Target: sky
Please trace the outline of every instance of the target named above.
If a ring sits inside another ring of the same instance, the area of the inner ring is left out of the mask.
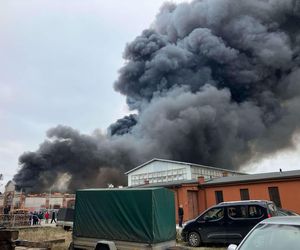
[[[18,158],[24,151],[34,151],[44,141],[46,130],[59,124],[66,125],[79,130],[83,133],[92,133],[96,128],[105,131],[109,125],[129,112],[125,101],[125,97],[114,91],[113,84],[118,75],[118,71],[124,63],[122,56],[126,43],[130,42],[146,28],[150,26],[164,1],[160,0],[143,1],[135,0],[41,0],[8,0],[0,2],[0,172],[5,177],[0,183],[0,192],[7,181],[11,179],[18,169]],[[253,172],[273,171],[280,168],[287,170],[299,168],[300,152],[300,147],[295,148],[246,166],[245,170]],[[174,2],[183,2],[179,0]]]

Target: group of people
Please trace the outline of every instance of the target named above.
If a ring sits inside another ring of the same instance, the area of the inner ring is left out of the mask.
[[[40,211],[39,213],[35,212],[34,213],[30,213],[30,220],[32,225],[38,225],[40,224],[42,219],[45,219],[45,223],[47,224],[49,223],[50,215],[48,211],[47,211],[44,213]],[[52,211],[51,216],[51,223],[50,221],[51,225],[53,222],[56,223],[56,215],[55,211]]]

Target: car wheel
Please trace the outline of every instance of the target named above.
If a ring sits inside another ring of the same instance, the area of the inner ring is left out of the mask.
[[[201,241],[200,235],[196,232],[190,232],[188,235],[188,242],[190,246],[194,247],[198,247],[200,245]]]

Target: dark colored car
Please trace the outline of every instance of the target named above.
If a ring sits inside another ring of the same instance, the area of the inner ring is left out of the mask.
[[[239,246],[232,244],[228,247],[228,250],[299,250],[300,242],[300,216],[279,216],[277,217],[269,218],[259,223],[244,239]]]
[[[239,244],[251,229],[259,222],[269,217],[277,216],[277,208],[274,203],[270,201],[254,200],[246,200],[248,201],[223,202],[210,208],[204,212],[198,217],[191,221],[186,223],[182,231],[182,237],[184,241],[188,242],[190,246],[198,246],[202,243],[234,243]]]
[[[281,216],[298,216],[300,215],[295,212],[287,209],[278,208],[278,215]]]
[[[57,214],[57,221],[56,225],[59,226],[61,226],[67,231],[73,228],[74,214],[74,209],[72,208],[60,208]]]

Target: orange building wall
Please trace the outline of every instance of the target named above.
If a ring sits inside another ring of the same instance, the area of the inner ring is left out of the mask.
[[[257,199],[270,200],[268,189],[268,187],[278,187],[280,196],[281,204],[283,208],[289,209],[294,211],[300,214],[300,182],[299,178],[294,180],[271,181],[263,183],[243,184],[237,185],[239,184],[229,186],[211,187],[206,187],[204,191],[205,192],[207,204],[206,205],[207,208],[211,206],[216,204],[215,195],[215,191],[223,191],[223,197],[224,201],[230,201],[241,200],[240,193],[240,189],[248,189],[249,193],[250,199]]]
[[[190,185],[182,186],[179,188],[172,188],[175,194],[175,203],[176,221],[178,224],[178,208],[181,203],[183,206],[184,211],[184,215],[183,220],[184,222],[193,218],[194,218],[194,216],[189,214],[189,208],[188,195],[188,191],[197,191],[199,197],[198,186],[197,184],[193,185]],[[199,200],[200,200],[198,196],[198,209],[199,207]]]
[[[280,199],[282,207],[288,209],[292,210],[300,214],[300,177],[299,179],[295,179],[271,181],[259,182],[261,183],[237,184],[226,185],[215,187],[204,186],[200,184],[202,183],[187,184],[177,187],[169,188],[174,191],[175,197],[176,221],[178,224],[178,217],[177,210],[180,204],[184,205],[183,206],[184,212],[184,216],[183,220],[186,221],[196,217],[196,216],[189,213],[189,207],[188,192],[191,191],[197,191],[198,207],[198,214],[202,213],[206,209],[216,204],[215,195],[215,191],[222,191],[224,201],[236,201],[241,200],[240,193],[240,189],[248,189],[249,193],[250,199],[264,200],[270,200],[269,194],[268,187],[278,187],[279,191]]]

